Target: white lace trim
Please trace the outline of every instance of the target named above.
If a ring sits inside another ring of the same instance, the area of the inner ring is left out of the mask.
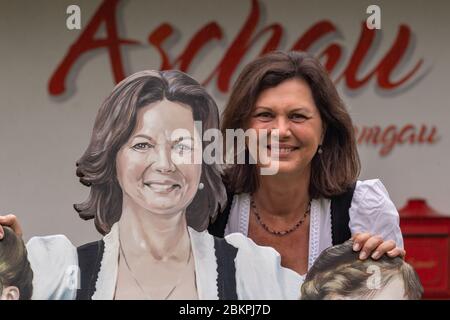
[[[92,300],[110,300],[114,299],[115,287],[117,282],[119,247],[119,230],[118,225],[116,222],[112,227],[110,232],[103,238],[104,244],[104,251],[98,276],[95,287],[95,291],[92,297]]]
[[[199,300],[218,300],[218,289],[217,284],[218,274],[217,267],[218,265],[214,245],[214,238],[207,231],[199,232],[189,227],[188,228],[193,252],[195,267],[195,273],[198,296]]]
[[[239,232],[245,235],[246,236],[248,236],[249,221],[250,209],[250,205],[251,199],[250,194],[246,193],[241,195],[241,202],[239,214],[240,219],[238,220],[240,221],[239,226]]]
[[[320,233],[319,210],[319,206],[318,202],[315,198],[311,203],[310,222],[309,250],[308,257],[308,271],[312,266],[319,255]]]

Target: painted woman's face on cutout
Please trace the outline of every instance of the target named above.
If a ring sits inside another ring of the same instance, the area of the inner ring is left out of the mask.
[[[179,103],[162,100],[142,108],[138,111],[136,127],[130,138],[118,152],[116,162],[117,177],[123,192],[124,201],[131,205],[140,207],[156,214],[173,214],[185,210],[197,192],[201,174],[201,164],[194,164],[193,157],[194,152],[201,151],[200,137],[195,129],[192,112],[189,106]]]

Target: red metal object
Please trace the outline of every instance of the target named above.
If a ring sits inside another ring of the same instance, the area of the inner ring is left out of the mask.
[[[420,278],[424,289],[424,299],[450,299],[450,217],[439,213],[428,205],[425,199],[410,199],[404,208],[399,210],[400,218],[400,224],[404,239],[404,245],[407,253],[406,257],[406,261],[414,267]]]

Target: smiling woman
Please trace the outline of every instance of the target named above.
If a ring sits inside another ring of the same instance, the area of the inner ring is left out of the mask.
[[[75,248],[65,236],[34,237],[28,243],[29,259],[35,274],[33,299],[295,299],[299,297],[300,277],[291,270],[281,267],[279,254],[271,248],[258,247],[252,241],[241,234],[230,235],[224,239],[215,238],[206,231],[208,224],[225,205],[226,193],[216,164],[196,163],[192,159],[205,148],[205,142],[201,142],[195,122],[200,120],[203,130],[218,128],[218,108],[202,86],[187,75],[177,71],[143,71],[129,77],[117,85],[99,110],[89,146],[77,164],[77,175],[82,183],[90,188],[90,194],[86,202],[74,206],[82,219],[94,219],[98,231],[104,236],[102,240]]]
[[[225,171],[225,181],[228,191],[228,207],[209,228],[211,233],[218,236],[239,232],[249,237],[258,244],[275,248],[281,255],[283,266],[290,268],[302,275],[306,274],[322,251],[334,244],[339,244],[354,236],[355,251],[360,251],[360,259],[366,259],[370,256],[378,260],[385,252],[395,256],[403,254],[403,240],[399,225],[398,213],[382,183],[378,179],[358,181],[360,162],[351,118],[326,70],[313,55],[303,52],[284,52],[278,51],[259,57],[246,66],[236,81],[223,114],[222,131],[242,129],[257,131],[258,140],[262,131],[269,135],[276,131],[280,145],[274,147],[271,143],[265,147],[271,156],[269,164],[262,163],[249,145],[244,151],[247,157],[257,159],[256,163],[239,163],[228,166]],[[265,176],[262,172],[268,165],[279,168],[275,174]]]

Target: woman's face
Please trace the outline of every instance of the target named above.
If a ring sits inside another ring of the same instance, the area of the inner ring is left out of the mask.
[[[323,137],[322,122],[319,112],[315,104],[309,85],[303,79],[293,78],[284,81],[275,87],[269,88],[261,92],[257,100],[249,122],[249,127],[258,130],[267,128],[269,135],[272,129],[279,129],[279,150],[277,150],[270,145],[270,138],[267,152],[269,157],[278,151],[279,155],[278,166],[278,173],[291,173],[302,172],[306,169],[309,169],[311,161],[316,153]],[[272,158],[272,161],[277,161]]]
[[[194,152],[201,151],[201,141],[195,128],[192,112],[189,106],[166,100],[162,100],[142,108],[138,111],[136,127],[128,141],[122,146],[117,155],[116,164],[117,177],[123,192],[124,203],[139,207],[157,214],[173,214],[185,210],[196,194],[201,174],[201,164],[194,164],[193,158]]]

